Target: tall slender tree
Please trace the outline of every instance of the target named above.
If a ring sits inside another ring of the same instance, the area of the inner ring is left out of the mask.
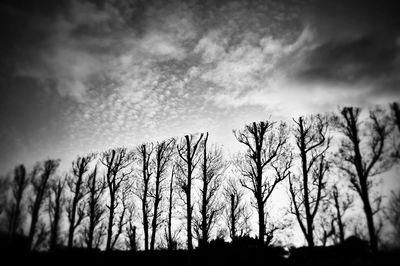
[[[202,150],[203,154],[200,165],[201,172],[200,179],[201,184],[200,187],[200,200],[198,206],[200,215],[194,221],[194,228],[199,240],[199,246],[203,247],[207,245],[211,230],[222,211],[223,205],[218,200],[218,191],[221,185],[222,180],[222,176],[228,165],[223,161],[222,150],[214,145],[209,151],[208,138],[208,131],[202,143]]]
[[[194,141],[195,135],[186,135],[180,142],[177,146],[177,150],[180,160],[176,165],[179,172],[177,178],[177,182],[179,187],[183,193],[185,198],[181,197],[184,201],[186,205],[187,231],[187,247],[189,251],[193,250],[192,235],[192,222],[193,206],[191,201],[192,189],[193,173],[196,166],[199,160],[198,153],[198,148],[201,141],[204,135],[202,134]]]
[[[49,213],[50,229],[50,241],[49,246],[50,250],[56,249],[59,243],[60,231],[60,222],[62,217],[63,209],[65,202],[65,187],[66,179],[57,178],[59,179],[53,179],[50,186],[49,197],[48,196],[49,202],[48,209]]]
[[[15,236],[20,229],[21,223],[21,218],[22,206],[24,194],[28,185],[28,179],[24,165],[20,165],[15,168],[14,173],[14,178],[12,184],[12,191],[13,201],[11,207],[9,230],[11,236]]]
[[[243,130],[234,131],[234,135],[239,142],[245,145],[247,151],[243,154],[240,154],[235,161],[235,165],[241,175],[240,181],[242,186],[251,191],[254,196],[256,202],[255,207],[258,212],[259,232],[258,236],[260,245],[264,245],[264,240],[266,224],[266,214],[265,210],[267,201],[278,184],[290,175],[290,169],[292,161],[292,154],[287,150],[288,140],[288,132],[286,124],[282,123],[276,127],[275,122],[265,121],[257,123],[256,122],[246,125]],[[266,170],[274,171],[273,175],[267,177]]]
[[[295,122],[296,126],[294,133],[301,163],[301,174],[295,175],[289,178],[289,189],[291,197],[291,211],[296,217],[302,231],[310,247],[314,247],[314,220],[318,211],[322,199],[325,195],[323,190],[325,186],[325,175],[329,168],[329,164],[327,160],[327,152],[329,148],[331,139],[328,135],[329,123],[328,117],[319,115],[307,117],[301,117]]]
[[[112,236],[114,235],[113,230],[115,223],[115,212],[117,208],[120,203],[121,198],[118,194],[124,183],[129,179],[129,175],[132,173],[132,169],[129,169],[135,158],[134,153],[129,151],[125,148],[119,148],[106,151],[102,154],[101,163],[106,167],[105,180],[108,190],[109,202],[106,206],[108,210],[108,220],[107,233],[106,250],[111,250],[114,241]]]
[[[72,199],[68,203],[67,211],[68,215],[69,224],[68,239],[68,248],[72,248],[74,241],[74,235],[76,228],[80,225],[82,221],[85,216],[85,202],[82,201],[87,192],[85,185],[86,181],[86,175],[89,170],[89,165],[93,160],[95,158],[95,154],[89,154],[89,155],[77,158],[72,164],[72,176],[69,177],[67,183],[70,190],[72,194]]]
[[[338,228],[338,232],[340,243],[344,243],[345,237],[345,223],[343,219],[343,217],[346,211],[350,208],[353,203],[353,197],[352,197],[347,193],[340,193],[339,190],[336,185],[333,188],[332,193],[332,197],[336,213],[334,221],[336,222]]]
[[[388,160],[389,156],[385,156],[386,151],[385,144],[390,132],[390,127],[383,110],[378,109],[370,111],[369,120],[367,124],[360,120],[361,108],[346,107],[341,110],[341,119],[339,123],[339,128],[344,136],[341,143],[339,152],[340,160],[339,168],[346,173],[350,180],[351,188],[357,192],[363,202],[364,212],[366,217],[371,247],[372,251],[376,252],[378,248],[378,242],[373,217],[380,209],[379,203],[374,209],[371,203],[370,192],[374,183],[371,178],[380,174],[388,170],[391,166],[391,160]]]
[[[157,229],[161,222],[161,218],[162,212],[159,208],[160,204],[162,200],[165,188],[164,181],[165,183],[167,168],[168,164],[171,160],[174,149],[175,139],[172,139],[158,143],[155,148],[155,157],[153,160],[153,164],[155,168],[155,185],[154,192],[152,195],[154,199],[152,225],[152,229],[150,245],[150,249],[154,250]]]
[[[142,222],[144,234],[144,247],[146,251],[149,249],[149,217],[151,216],[150,193],[150,180],[153,173],[153,167],[151,159],[152,154],[154,150],[154,146],[152,143],[140,145],[137,150],[138,154],[139,162],[141,165],[140,172],[141,170],[141,179],[138,180],[136,187],[136,194],[139,198],[141,202],[142,216]]]
[[[86,244],[89,249],[93,249],[96,233],[96,231],[101,224],[102,219],[105,212],[105,209],[102,204],[101,200],[104,193],[105,187],[106,189],[106,184],[105,180],[98,179],[97,174],[97,165],[94,170],[88,177],[86,184],[88,191],[88,195],[86,215],[89,220],[87,225],[84,230],[84,237]]]
[[[400,126],[400,110],[399,103],[395,102],[390,105],[391,113],[391,119],[394,126],[397,130],[395,130],[394,139],[394,143],[393,147],[394,147],[393,157],[399,159],[400,159],[400,144],[399,140]]]
[[[31,216],[31,222],[29,231],[28,242],[29,248],[33,249],[37,246],[34,242],[34,239],[37,232],[37,227],[40,213],[43,202],[46,196],[49,184],[49,180],[55,172],[58,166],[59,166],[60,160],[55,160],[49,159],[44,162],[43,165],[41,163],[37,163],[34,168],[31,174],[31,182],[33,190],[33,194],[31,200],[30,208],[29,208]],[[37,235],[42,235],[41,233]]]
[[[168,207],[167,234],[167,242],[168,250],[172,250],[173,248],[172,226],[172,222],[173,202],[173,187],[175,168],[175,164],[172,168],[170,181],[169,190],[169,199],[168,197],[169,202]]]

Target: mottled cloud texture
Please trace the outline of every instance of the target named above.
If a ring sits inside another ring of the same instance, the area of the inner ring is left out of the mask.
[[[8,152],[1,155],[1,168],[7,170],[15,163],[51,156],[70,158],[78,153],[122,145],[130,146],[148,140],[210,129],[216,140],[229,146],[232,142],[231,128],[241,127],[243,123],[271,116],[276,119],[285,119],[302,114],[336,110],[337,105],[353,104],[362,106],[389,102],[399,98],[400,38],[398,11],[390,1],[334,1],[322,4],[318,1],[88,1],[82,0],[60,1],[4,1],[0,7],[1,55],[0,75],[2,122],[0,128],[0,147]]]

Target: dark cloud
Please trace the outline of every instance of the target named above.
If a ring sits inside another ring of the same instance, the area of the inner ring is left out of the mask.
[[[385,33],[381,34],[370,35],[353,41],[331,41],[324,43],[313,50],[307,57],[305,61],[306,69],[302,69],[298,75],[307,80],[321,80],[330,81],[355,82],[362,78],[375,79],[379,78],[385,75],[389,75],[393,74],[399,70],[399,46],[397,36]]]
[[[398,76],[400,72],[400,11],[394,1],[331,1],[326,4],[325,0],[323,4],[316,4],[311,8],[312,12],[309,18],[310,23],[315,30],[318,44],[305,55],[304,60],[296,75],[301,82],[325,82],[343,84],[369,83],[379,87],[385,87],[385,92],[398,93],[397,88],[400,84]],[[386,86],[393,86],[393,89],[386,88]]]

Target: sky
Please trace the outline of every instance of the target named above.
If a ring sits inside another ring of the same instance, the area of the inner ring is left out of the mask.
[[[231,129],[240,128],[246,123],[263,119],[288,120],[301,115],[336,111],[338,106],[351,105],[366,107],[400,100],[400,13],[392,1],[355,1],[351,0],[323,1],[299,0],[271,1],[153,1],[79,0],[63,1],[39,0],[35,1],[2,1],[0,5],[0,149],[0,173],[6,173],[19,163],[31,164],[45,158],[61,158],[68,166],[76,155],[121,146],[132,146],[147,141],[198,132],[209,131],[213,140],[222,144],[229,150],[237,146]]]

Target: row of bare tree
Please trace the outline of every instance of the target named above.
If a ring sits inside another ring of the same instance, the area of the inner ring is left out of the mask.
[[[399,237],[400,197],[395,193],[387,209],[381,206],[382,196],[373,197],[374,177],[390,169],[400,157],[398,137],[400,130],[400,113],[398,104],[393,103],[390,112],[377,108],[369,111],[369,116],[362,117],[361,109],[351,107],[342,109],[339,115],[315,115],[297,118],[290,127],[284,122],[263,121],[246,125],[243,129],[234,131],[234,136],[245,149],[229,161],[224,158],[221,146],[209,144],[209,134],[188,135],[180,139],[174,138],[159,142],[143,144],[132,150],[125,148],[112,149],[99,154],[89,154],[78,158],[73,162],[70,173],[60,176],[57,172],[60,160],[49,160],[37,163],[28,174],[23,165],[16,166],[13,179],[2,179],[2,197],[3,227],[12,239],[28,231],[27,240],[30,250],[45,246],[53,250],[65,244],[69,248],[75,247],[100,248],[105,240],[105,250],[113,250],[124,240],[127,247],[133,250],[138,248],[136,225],[139,217],[143,232],[144,250],[155,250],[157,239],[164,239],[168,249],[176,249],[181,227],[176,226],[178,217],[186,218],[187,250],[193,250],[193,238],[197,239],[200,247],[207,246],[215,226],[222,217],[232,240],[248,235],[251,230],[251,212],[246,199],[246,190],[251,192],[252,199],[251,204],[258,213],[258,240],[261,245],[271,243],[277,230],[283,229],[283,224],[275,225],[268,221],[271,195],[287,179],[290,202],[289,212],[296,220],[309,246],[314,247],[317,230],[324,246],[330,238],[335,243],[344,241],[346,222],[343,218],[346,211],[352,206],[353,200],[348,190],[338,188],[340,182],[347,184],[361,199],[366,221],[371,249],[377,251],[379,230],[373,217],[381,211],[393,225]],[[332,178],[333,170],[340,178]]]

